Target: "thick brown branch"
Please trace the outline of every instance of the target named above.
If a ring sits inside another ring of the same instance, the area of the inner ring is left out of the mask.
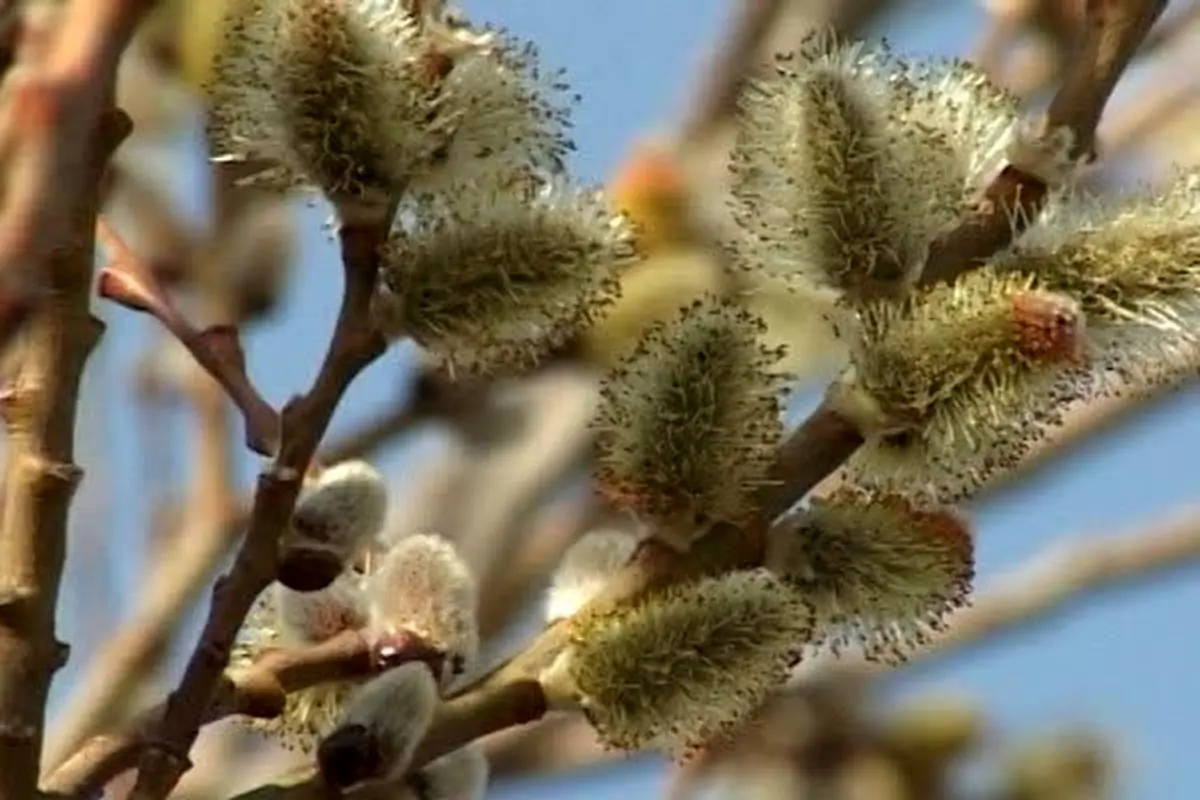
[[[51,288],[51,279],[44,265],[79,238],[78,221],[87,217],[88,199],[98,178],[97,165],[104,164],[128,131],[128,119],[113,112],[117,66],[139,20],[153,4],[153,0],[74,0],[63,11],[57,38],[36,64],[18,62],[5,76],[0,117],[0,149],[6,161],[4,205],[0,210],[0,348],[7,344]]]
[[[391,222],[389,218],[373,223],[344,223],[341,236],[345,283],[342,304],[328,351],[310,392],[288,403],[282,412],[279,452],[274,464],[260,476],[246,537],[227,576],[218,582],[206,624],[177,689],[169,697],[161,728],[139,763],[139,775],[131,797],[135,800],[160,800],[166,797],[189,766],[187,757],[228,661],[234,638],[256,597],[275,579],[278,539],[289,523],[303,476],[342,396],[354,378],[385,350],[386,344],[370,323],[369,306],[378,267],[377,254]]]
[[[0,765],[0,800],[28,800],[35,797],[47,697],[53,675],[66,659],[67,649],[55,636],[55,607],[63,568],[70,501],[83,472],[74,463],[76,401],[83,369],[104,328],[89,312],[89,292],[94,249],[93,230],[105,168],[113,151],[130,131],[129,119],[112,105],[117,64],[135,25],[150,3],[143,0],[76,0],[65,9],[58,36],[36,63],[21,63],[5,77],[0,143],[6,162],[4,205],[0,210],[0,279],[5,293],[0,308],[0,347],[24,323],[28,330],[13,384],[6,388],[3,411],[9,432],[3,526],[0,530]]]
[[[1166,7],[1166,0],[1088,0],[1083,32],[1076,55],[1070,63],[1063,82],[1051,102],[1046,115],[1045,131],[1067,127],[1073,132],[1073,157],[1092,157],[1097,126],[1117,82],[1150,29]],[[1041,180],[1009,165],[993,181],[976,209],[954,229],[933,241],[922,276],[922,283],[949,282],[978,265],[1004,247],[1039,214],[1049,189]]]

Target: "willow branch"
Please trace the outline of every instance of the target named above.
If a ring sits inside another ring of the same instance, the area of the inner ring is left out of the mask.
[[[418,637],[408,634],[387,641],[391,649],[386,663],[378,658],[378,648],[373,649],[366,638],[357,631],[346,631],[309,648],[271,650],[250,667],[226,671],[220,678],[213,698],[202,718],[204,725],[235,715],[268,718],[276,717],[283,709],[287,694],[332,681],[357,679],[375,674],[382,667],[392,667],[407,661],[431,661],[442,657]],[[122,731],[92,738],[44,781],[43,792],[71,796],[88,795],[102,789],[112,778],[135,765],[139,755],[149,746],[166,710],[165,703],[144,711]]]
[[[340,233],[345,281],[342,303],[328,351],[310,391],[287,404],[281,414],[279,453],[271,467],[260,475],[246,536],[228,575],[218,581],[205,627],[176,690],[168,697],[165,713],[153,745],[142,755],[132,800],[160,800],[166,797],[189,766],[187,755],[217,689],[237,633],[257,596],[275,579],[277,544],[294,508],[302,479],[340,400],[354,378],[382,353],[387,345],[370,323],[369,305],[378,269],[378,252],[391,222],[389,218],[373,223],[344,223]]]
[[[438,709],[430,732],[414,756],[413,765],[415,769],[490,733],[537,721],[546,714],[546,702],[539,683],[532,680],[515,680],[452,699]],[[289,781],[265,785],[238,795],[232,800],[329,800],[329,789],[314,774],[304,774]],[[393,800],[406,780],[401,778],[367,783],[340,795],[347,800]]]
[[[747,531],[717,529],[704,536],[688,554],[681,555],[644,545],[629,565],[618,573],[593,604],[600,607],[638,595],[649,587],[710,570],[756,563],[761,553],[761,533],[769,522],[842,465],[863,444],[863,436],[849,420],[838,412],[835,391],[831,391],[822,405],[785,441],[771,474],[772,482],[759,496],[760,519]],[[1066,125],[1073,130],[1079,155],[1090,152],[1097,122],[1116,81],[1165,3],[1134,1],[1092,2],[1088,12],[1088,26],[1079,55],[1047,114],[1050,128]],[[946,279],[972,268],[1007,243],[1013,232],[1010,222],[1012,206],[993,202],[988,212],[1004,224],[1005,237],[979,236],[981,218],[970,218],[936,246],[930,260],[933,273]],[[561,625],[548,628],[527,650],[464,693],[463,697],[483,696],[532,679],[564,645],[565,634]],[[991,193],[992,201],[1022,196],[1021,178],[1011,168],[1002,173]],[[447,732],[467,727],[464,721],[444,718],[436,721],[429,735],[432,741],[455,738]]]
[[[41,757],[44,777],[87,739],[109,726],[162,656],[183,615],[193,606],[219,563],[244,527],[245,516],[234,493],[235,454],[225,389],[197,363],[185,372],[179,386],[194,408],[196,431],[191,488],[165,550],[159,552],[140,592],[133,616],[107,640],[73,689]],[[229,237],[230,207],[239,208],[243,198],[226,190],[220,169],[214,169],[213,211],[219,222],[207,239],[195,239],[161,194],[115,161],[110,170],[120,193],[134,197],[135,215],[142,233],[149,219],[153,239],[159,239],[159,253],[170,253],[171,269],[151,258],[138,260],[110,230],[109,256],[124,262],[125,268],[150,275],[156,282],[196,274],[202,251]],[[240,322],[237,293],[230,270],[209,270],[209,277],[195,286],[206,314]]]
[[[1089,25],[1079,60],[1050,108],[1049,126],[1068,125],[1075,133],[1080,155],[1090,152],[1096,122],[1117,78],[1161,8],[1161,3],[1097,3],[1089,8]],[[448,702],[432,727],[417,764],[452,750],[473,738],[539,716],[544,706],[535,679],[537,673],[566,643],[562,625],[549,627],[527,650]],[[773,476],[777,482],[762,498],[764,520],[790,505],[847,459],[863,441],[860,433],[827,402],[787,441]],[[717,530],[705,537],[692,552],[682,556],[651,545],[644,547],[595,602],[599,605],[618,602],[656,585],[707,571],[756,561],[761,541],[760,530],[743,531]],[[1033,210],[1041,200],[1024,191],[1025,177],[1010,168],[1000,175],[979,212],[935,246],[931,274],[946,273],[943,262],[953,262],[953,276],[973,266],[1009,241],[1013,232],[1010,220],[1017,205],[1001,202],[1009,197],[1031,202]],[[318,797],[323,788],[311,780],[285,787],[265,787],[245,797]],[[985,219],[1004,220],[1003,238],[987,235]],[[161,797],[159,792],[140,794],[135,789],[135,797]],[[360,791],[369,793],[379,787],[368,787]]]
[[[1116,82],[1150,28],[1165,7],[1163,0],[1090,0],[1081,48],[1048,112],[1047,130],[1067,126],[1073,131],[1077,155],[1091,152],[1097,123]],[[1048,189],[1043,183],[1010,166],[1005,168],[987,189],[984,202],[959,225],[933,243],[922,277],[923,282],[951,281],[977,267],[1011,241],[1020,221],[1033,220]],[[850,421],[840,415],[829,397],[786,441],[772,477],[772,485],[764,489],[760,501],[766,518],[772,518],[792,506],[845,462],[864,441],[861,434]]]
[[[172,549],[161,560],[143,594],[137,611],[108,643],[80,683],[76,703],[62,713],[67,722],[49,747],[44,762],[55,777],[52,786],[63,786],[56,766],[68,756],[77,764],[79,754],[71,755],[84,739],[93,736],[101,722],[109,718],[131,683],[139,680],[143,672],[140,668],[170,635],[179,620],[200,595],[208,578],[248,523],[252,499],[212,501],[216,494],[205,492],[209,500],[195,499],[203,513],[185,513],[186,524],[172,537]],[[423,420],[477,410],[478,391],[465,398],[452,387],[438,388],[419,377],[409,402],[395,407],[362,427],[350,431],[321,448],[318,457],[324,464],[365,457]],[[217,426],[227,430],[225,408],[213,408],[215,383],[205,380],[206,386],[197,387],[196,405],[201,420],[200,449],[228,449],[228,431],[221,434]],[[214,456],[200,459],[201,470],[213,478],[218,472],[227,477],[225,459]],[[101,739],[120,740],[121,734],[105,734]]]
[[[182,513],[182,523],[171,538],[170,551],[157,559],[140,594],[134,615],[107,641],[79,680],[60,718],[64,721],[50,736],[42,763],[48,768],[54,768],[85,740],[109,724],[121,706],[139,686],[175,630],[180,617],[195,602],[211,574],[241,529],[237,522],[237,500],[232,488],[233,462],[232,423],[221,388],[197,368],[189,388],[197,419],[194,489]]]
[[[627,568],[618,573],[595,603],[601,605],[637,595],[653,585],[709,570],[720,564],[725,568],[756,561],[760,544],[756,533],[842,465],[863,444],[863,436],[849,420],[838,412],[833,390],[819,408],[784,443],[771,474],[773,481],[759,496],[758,531],[712,531],[684,556],[644,547]],[[1078,59],[1050,108],[1049,126],[1069,125],[1075,133],[1080,154],[1090,150],[1095,126],[1116,80],[1165,4],[1157,0],[1150,2],[1095,2],[1089,6],[1088,27]],[[1005,244],[1012,233],[1009,214],[1002,207],[990,210],[1005,222],[1005,240],[977,236],[979,219],[968,219],[930,256],[934,272],[950,278],[947,258],[954,262],[955,275],[972,268]],[[487,677],[470,691],[485,692],[532,677],[563,645],[563,631],[552,625],[525,652]],[[1011,168],[998,179],[1001,189],[1014,177]],[[437,724],[430,735],[437,736]],[[1019,186],[1011,187],[1019,195]]]

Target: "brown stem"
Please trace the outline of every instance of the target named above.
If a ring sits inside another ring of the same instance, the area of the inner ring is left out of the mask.
[[[235,523],[237,498],[233,493],[233,454],[232,421],[222,388],[197,368],[187,386],[196,412],[195,471],[191,496],[181,511],[182,523],[173,536],[170,545],[147,575],[133,615],[103,646],[78,681],[48,740],[42,761],[44,769],[54,769],[85,740],[109,724],[154,667],[156,659],[168,643],[182,614],[195,602],[220,559],[243,527]]]
[[[1047,130],[1065,126],[1074,132],[1074,157],[1094,157],[1095,133],[1108,101],[1120,78],[1151,29],[1168,4],[1167,0],[1087,0],[1084,21],[1085,29],[1077,54],[1070,62],[1061,85],[1052,99],[1047,112]]]
[[[845,463],[864,442],[863,436],[852,422],[834,409],[827,399],[782,443],[770,476],[771,481],[760,490],[759,505],[762,520],[773,520],[800,500],[813,488]]]
[[[278,539],[289,523],[303,476],[340,399],[354,378],[383,352],[387,344],[370,323],[369,306],[378,267],[377,254],[390,226],[390,214],[375,223],[344,223],[340,233],[345,280],[343,299],[330,345],[310,392],[287,403],[281,415],[279,452],[274,464],[259,477],[247,534],[228,575],[218,582],[206,624],[177,689],[167,698],[166,711],[154,742],[140,758],[138,778],[130,798],[134,800],[163,800],[189,767],[187,754],[195,740],[228,659],[235,636],[257,596],[275,579]]]
[[[1117,82],[1150,29],[1167,5],[1166,0],[1088,0],[1083,33],[1076,55],[1069,64],[1063,82],[1050,103],[1045,122],[1046,132],[1067,126],[1073,133],[1073,157],[1092,157],[1097,126]],[[924,285],[951,281],[974,268],[1005,246],[1038,216],[1049,189],[1040,179],[1008,165],[987,189],[979,205],[958,226],[932,242],[921,280]]]

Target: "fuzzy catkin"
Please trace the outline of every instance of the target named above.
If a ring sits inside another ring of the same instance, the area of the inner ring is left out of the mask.
[[[1093,353],[1083,312],[1072,297],[1040,289],[1035,278],[1020,274],[1000,274],[985,268],[968,273],[954,283],[916,293],[901,303],[881,302],[863,308],[847,383],[882,410],[892,429],[868,432],[868,442],[848,463],[856,482],[928,493],[946,503],[967,496],[1000,472],[1014,467],[1060,420],[1065,405],[1093,394],[1097,383],[1089,364]]]
[[[416,534],[401,539],[384,555],[382,561],[366,580],[365,592],[368,604],[367,630],[374,638],[406,631],[417,634],[429,645],[446,655],[446,670],[439,680],[444,685],[474,661],[479,648],[478,613],[478,588],[474,577],[451,543],[443,538],[432,534]]]
[[[545,621],[549,623],[571,616],[600,592],[610,577],[629,561],[638,544],[639,538],[630,532],[614,529],[604,529],[587,532],[565,552],[551,580],[545,603]]]
[[[398,777],[405,773],[419,744],[430,724],[439,700],[437,684],[424,663],[410,662],[393,668],[372,679],[358,689],[345,705],[338,724],[322,741],[318,749],[318,761],[322,775],[330,785],[346,787],[366,779]]]
[[[380,530],[387,514],[388,502],[387,487],[382,476],[372,465],[360,460],[348,460],[324,469],[315,480],[309,482],[302,488],[291,518],[291,541],[295,545],[328,552],[344,564],[360,551]]]
[[[1033,275],[1045,288],[1075,297],[1085,313],[1101,364],[1116,378],[1115,390],[1140,388],[1174,380],[1194,365],[1200,346],[1197,324],[1200,312],[1200,169],[1179,169],[1162,188],[1143,187],[1126,195],[1102,200],[1082,194],[1060,194],[1052,198],[1045,212],[1010,249],[993,259],[995,269]]]
[[[635,258],[631,231],[623,218],[612,211],[600,193],[578,189],[559,181],[544,183],[522,179],[509,186],[480,185],[449,195],[414,219],[409,227],[393,236],[383,251],[379,288],[371,310],[376,323],[388,337],[410,336],[450,369],[471,372],[521,371],[537,363],[548,352],[582,330],[616,294],[618,272]]]
[[[345,630],[351,630],[362,626],[366,620],[366,600],[361,579],[352,573],[342,573],[325,589],[312,592],[297,592],[276,582],[268,591],[274,592],[273,605],[276,615],[276,629],[282,642],[298,646],[315,644],[324,641]]]
[[[579,704],[606,746],[628,750],[656,747],[682,757],[729,732],[755,710],[767,696],[785,680],[812,633],[812,610],[803,598],[765,570],[730,573],[657,590],[606,612],[577,616],[571,620],[571,644],[541,678],[549,696]]]
[[[463,23],[450,24],[442,14],[413,15],[403,0],[247,0],[226,17],[207,90],[212,110],[208,126],[219,159],[261,165],[248,180],[280,191],[296,187],[319,189],[344,212],[358,204],[381,207],[410,193],[440,192],[524,170],[562,172],[564,155],[573,147],[567,135],[572,101],[561,73],[542,69],[535,48],[498,30],[480,30]]]
[[[271,648],[312,646],[343,631],[360,628],[366,619],[353,575],[345,575],[322,591],[306,593],[295,592],[277,584],[270,587],[259,597],[244,622],[232,649],[230,664],[234,669],[250,668]],[[269,737],[287,750],[310,756],[315,752],[319,738],[333,727],[356,684],[351,681],[332,681],[287,694],[283,712],[271,719],[251,719],[248,723],[251,728]]]
[[[601,390],[601,403],[595,422],[597,456],[596,479],[601,491],[618,503],[659,524],[654,534],[684,548],[707,524],[719,521],[738,522],[750,511],[753,493],[764,479],[782,434],[780,399],[784,381],[773,368],[782,354],[765,347],[760,340],[765,328],[761,321],[729,302],[706,296],[682,311],[672,322],[654,327],[631,355],[607,376]]]
[[[743,231],[730,245],[735,262],[761,280],[772,278],[811,289],[832,289],[852,300],[899,293],[919,277],[930,239],[957,219],[1000,164],[1018,119],[1015,100],[963,61],[905,61],[884,50],[843,43],[826,33],[807,39],[796,52],[778,57],[773,74],[751,82],[741,104],[737,140],[731,155],[733,215]]]
[[[860,645],[868,658],[893,663],[903,662],[909,652],[927,642],[930,631],[943,630],[948,614],[966,604],[974,574],[974,546],[967,523],[947,509],[923,505],[900,495],[876,493],[850,485],[825,498],[818,498],[769,532],[766,565],[811,603],[816,613],[815,645],[827,644],[836,655],[848,645]]]

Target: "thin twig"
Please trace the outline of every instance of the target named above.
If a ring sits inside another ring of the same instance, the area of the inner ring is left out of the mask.
[[[230,415],[224,390],[198,363],[190,363],[178,384],[193,406],[197,425],[192,483],[186,505],[175,515],[178,519],[169,542],[160,542],[131,619],[104,643],[73,690],[42,754],[43,775],[54,768],[85,740],[109,725],[165,654],[181,617],[195,602],[219,562],[242,529],[244,518],[234,493],[236,473]],[[227,237],[230,217],[222,206],[237,205],[241,197],[221,190],[223,173],[214,168],[213,209],[218,222],[208,240],[196,240],[163,197],[131,171],[120,169],[116,158],[109,171],[121,192],[138,199],[136,217],[143,229],[148,215],[159,238],[173,245],[164,249],[174,266],[139,263],[118,238],[108,244],[133,268],[165,281],[164,274],[197,276],[202,247]],[[238,322],[236,289],[229,270],[207,270],[205,280],[193,281],[197,296],[212,317]]]
[[[55,767],[89,737],[109,724],[117,710],[143,681],[156,656],[168,642],[182,613],[194,603],[206,581],[240,529],[232,524],[237,511],[232,482],[233,456],[230,420],[221,388],[197,368],[190,390],[196,410],[197,424],[194,491],[182,515],[183,523],[173,537],[171,552],[157,559],[131,620],[109,639],[78,682],[61,717],[66,723],[51,736],[42,760],[48,770]]]
[[[185,524],[172,538],[172,550],[163,556],[140,600],[139,609],[110,640],[80,683],[78,706],[69,706],[62,716],[68,721],[49,747],[44,762],[52,769],[86,738],[94,735],[101,721],[107,719],[130,682],[142,677],[138,665],[144,664],[170,635],[182,614],[192,607],[212,572],[247,525],[252,497],[235,502],[196,504],[205,513],[185,514]],[[421,421],[465,412],[464,402],[474,406],[475,400],[461,397],[453,391],[435,392],[419,380],[408,403],[399,406],[334,440],[316,456],[323,463],[335,463],[347,459],[367,457]],[[214,420],[202,422],[206,415],[218,413],[216,409],[197,407],[202,419],[200,436],[204,447],[228,445],[228,438],[218,435]],[[218,468],[218,459],[211,459],[212,468]]]
[[[247,445],[260,454],[272,454],[278,438],[279,416],[258,392],[247,374],[244,355],[236,328],[232,325],[214,325],[202,330],[195,328],[178,309],[165,292],[152,271],[144,267],[113,229],[101,219],[96,230],[113,263],[100,272],[98,294],[131,309],[151,314],[191,353],[196,362],[219,382],[244,417]]]

